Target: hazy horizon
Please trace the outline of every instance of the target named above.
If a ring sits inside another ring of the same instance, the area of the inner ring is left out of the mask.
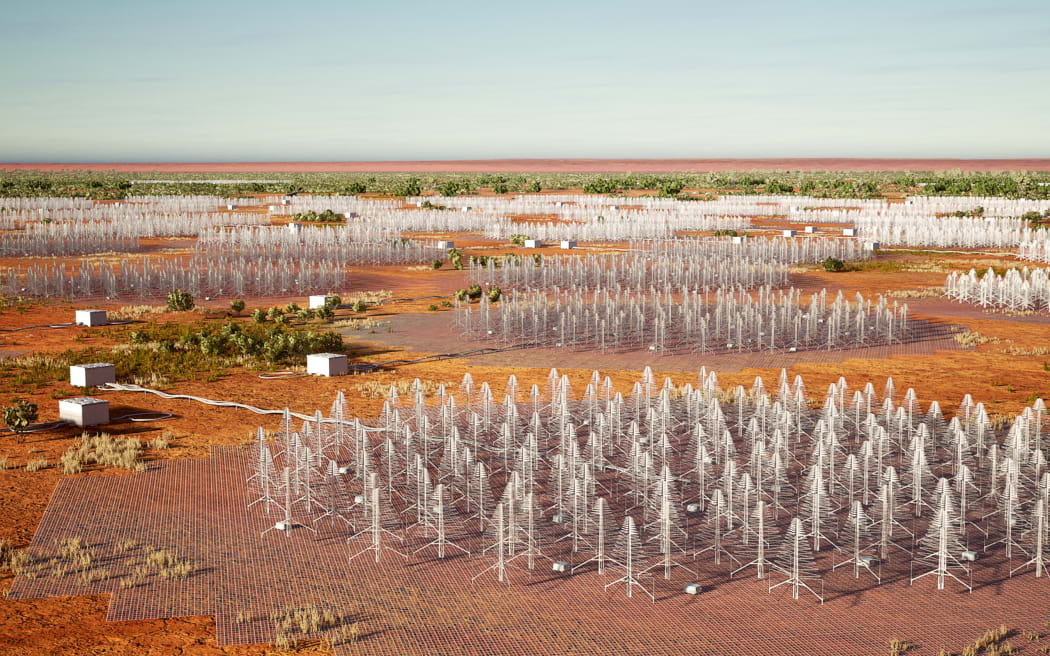
[[[12,5],[0,27],[0,51],[11,64],[0,73],[5,93],[0,106],[0,162],[149,162],[382,161],[487,159],[870,158],[1034,158],[1050,156],[1050,11],[1043,2],[888,2],[868,7],[820,1],[801,6],[764,1],[735,6],[706,2],[494,5],[468,1],[446,5],[394,1],[380,6],[325,2],[295,8],[271,2],[186,3],[150,6],[120,0],[96,5],[62,1]]]

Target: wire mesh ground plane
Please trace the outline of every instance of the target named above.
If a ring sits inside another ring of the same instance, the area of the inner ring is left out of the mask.
[[[1012,578],[1008,574],[1025,559],[995,549],[981,555],[980,566],[972,568],[972,594],[957,586],[938,592],[931,578],[914,582],[913,558],[893,552],[877,570],[882,582],[853,577],[853,568],[832,569],[849,555],[827,547],[815,554],[824,605],[793,601],[788,587],[769,588],[786,577],[779,571],[762,581],[749,572],[729,577],[739,564],[728,557],[718,564],[694,541],[707,539],[698,518],[682,519],[697,558],[680,558],[665,579],[663,569],[643,568],[628,573],[646,593],[627,598],[615,583],[625,570],[612,562],[603,575],[565,540],[544,541],[539,550],[534,570],[512,560],[507,565],[509,584],[478,574],[492,558],[486,534],[453,529],[448,538],[470,554],[448,553],[441,559],[433,547],[433,525],[425,521],[396,546],[408,557],[346,558],[366,547],[367,540],[346,541],[347,528],[327,519],[287,531],[270,530],[283,515],[258,505],[258,484],[245,484],[257,473],[259,446],[215,447],[208,459],[158,462],[137,476],[68,478],[60,483],[28,550],[33,559],[14,582],[9,599],[110,593],[109,621],[214,614],[219,645],[278,642],[292,619],[314,612],[325,620],[290,632],[303,637],[334,636],[336,653],[548,654],[665,653],[811,653],[815,650],[865,654],[881,652],[891,637],[905,637],[926,654],[1003,623],[1035,629],[1045,618],[1048,582],[1027,572]],[[612,496],[618,515],[630,511],[630,490]],[[507,487],[513,475],[492,475],[493,488]],[[688,583],[699,583],[705,591],[696,597],[682,593]],[[567,562],[572,575],[554,571],[556,562]],[[926,423],[946,428],[932,409]],[[735,431],[732,406],[727,404],[728,427]],[[547,496],[540,514],[552,520]],[[598,482],[612,488],[612,477],[600,476]],[[362,528],[368,525],[357,515],[348,516]],[[840,470],[850,463],[835,459]]]

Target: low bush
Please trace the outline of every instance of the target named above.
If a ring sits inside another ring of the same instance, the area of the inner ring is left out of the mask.
[[[174,290],[167,295],[167,307],[169,311],[190,311],[195,305],[193,297],[190,293],[183,290]]]
[[[20,442],[24,434],[38,417],[38,405],[22,399],[14,401],[13,405],[2,408],[2,418],[4,422],[16,435]]]
[[[832,257],[827,257],[822,263],[823,269],[828,272],[842,272],[847,270],[846,263],[842,260]]]
[[[290,217],[292,221],[298,221],[316,223],[342,223],[345,219],[344,215],[335,213],[331,209],[327,209],[320,213],[311,210],[305,213],[299,213],[295,214]]]
[[[326,305],[325,305],[315,311],[315,315],[319,321],[324,322],[331,321],[334,317],[334,313],[332,309]]]

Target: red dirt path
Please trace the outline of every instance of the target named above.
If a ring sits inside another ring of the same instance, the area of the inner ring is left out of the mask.
[[[457,173],[507,172],[528,173],[641,173],[748,170],[853,171],[882,171],[895,170],[928,171],[956,170],[971,171],[995,171],[1018,170],[1050,171],[1050,159],[970,159],[844,158],[769,158],[765,159],[494,159],[472,160],[328,162],[203,162],[81,163],[0,163],[0,170],[28,170],[57,171],[66,169],[85,170],[113,170],[123,172],[156,172],[160,173],[205,172],[237,173],[260,172],[300,173],[311,172],[390,172]]]

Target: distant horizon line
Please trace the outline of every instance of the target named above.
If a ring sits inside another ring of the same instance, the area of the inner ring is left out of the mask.
[[[110,171],[129,173],[160,172],[209,173],[213,172],[320,173],[652,173],[694,173],[755,170],[776,171],[938,171],[959,170],[973,172],[1016,171],[1050,171],[1050,158],[927,158],[800,157],[796,158],[499,158],[431,160],[407,160],[197,161],[148,161],[96,162],[76,161],[0,162],[0,170],[37,170],[48,172],[67,170]]]

